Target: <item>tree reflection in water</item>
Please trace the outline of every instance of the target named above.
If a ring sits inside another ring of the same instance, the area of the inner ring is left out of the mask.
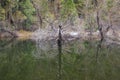
[[[14,40],[10,45],[10,47],[6,47],[5,49],[1,49],[0,52],[0,80],[59,80],[57,79],[66,80],[120,80],[120,56],[119,52],[120,46],[114,45],[109,45],[110,49],[103,44],[102,44],[101,48],[98,52],[99,55],[96,56],[96,51],[98,47],[96,46],[97,42],[81,41],[74,41],[67,44],[63,44],[62,46],[57,48],[57,45],[55,44],[52,48],[50,42],[42,43],[47,45],[42,46],[44,47],[48,47],[43,49],[39,46],[36,46],[36,43],[32,41],[29,40],[25,41],[20,41]],[[4,40],[5,41],[0,41],[1,42],[0,45],[4,45],[2,44],[7,42]],[[40,55],[37,55],[42,53],[46,53],[45,54],[44,56],[43,54],[41,58]],[[54,42],[52,43],[56,43],[57,42],[52,41]],[[40,52],[38,51],[36,50],[40,50]],[[58,52],[59,49],[59,54]],[[48,57],[51,56],[53,57]],[[50,43],[50,47],[49,45]]]

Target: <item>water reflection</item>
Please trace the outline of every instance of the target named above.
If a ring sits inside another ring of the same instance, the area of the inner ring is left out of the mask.
[[[2,40],[1,39],[0,50],[3,49],[4,49],[11,46],[13,43],[15,39],[13,38],[8,39],[10,38],[6,39],[5,40],[7,41]]]
[[[22,80],[20,79],[25,80],[30,79],[28,78],[32,76],[30,75],[33,69],[34,64],[34,60],[32,60],[33,58],[31,54],[35,47],[32,45],[34,44],[28,41],[20,41],[22,42],[17,41],[13,41],[13,43],[11,43],[11,46],[4,49],[0,50],[0,63],[1,61],[0,65],[1,63],[0,68],[0,80]],[[2,44],[1,42],[0,44]]]
[[[57,79],[62,80],[120,80],[120,56],[119,52],[120,46],[114,45],[109,45],[109,47],[106,47],[106,45],[102,44],[97,57],[96,56],[97,46],[98,42],[80,41],[74,41],[67,44],[62,45],[62,55],[61,52],[59,53],[58,52],[59,49],[61,51],[61,49],[58,47],[57,49],[57,45],[56,41],[39,41],[35,42],[30,40],[26,41],[22,41],[14,40],[11,42],[10,40],[10,47],[3,47],[4,44],[9,41],[1,40],[0,43],[1,48],[0,51],[0,80],[59,80]],[[97,63],[96,61],[97,58]]]

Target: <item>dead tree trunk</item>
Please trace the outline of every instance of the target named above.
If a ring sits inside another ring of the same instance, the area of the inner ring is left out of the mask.
[[[96,18],[98,29],[100,33],[101,39],[102,42],[104,38],[104,35],[102,29],[102,25],[100,25],[100,19],[99,14],[99,10],[98,6],[99,8],[98,1],[96,0],[94,0],[94,4],[96,11]]]

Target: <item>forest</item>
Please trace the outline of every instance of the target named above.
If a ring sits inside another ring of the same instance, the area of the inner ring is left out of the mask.
[[[107,35],[108,36],[111,38],[116,38],[120,37],[119,31],[120,21],[120,0],[76,0],[0,0],[0,31],[1,37],[3,36],[14,35],[19,36],[19,34],[25,35],[24,34],[24,33],[28,33],[28,35],[32,34],[30,33],[36,31],[39,29],[41,33],[39,34],[42,34],[42,31],[47,30],[51,31],[54,34],[57,30],[59,25],[61,25],[63,28],[63,32],[71,34],[73,34],[69,32],[74,31],[80,33],[78,34],[83,34],[84,36],[88,36],[88,34],[92,34],[94,35],[98,34],[102,37]],[[7,32],[8,35],[3,34],[1,33]],[[25,32],[28,31],[30,32]],[[17,33],[18,31],[18,35]]]
[[[0,0],[0,80],[120,80],[120,0]]]

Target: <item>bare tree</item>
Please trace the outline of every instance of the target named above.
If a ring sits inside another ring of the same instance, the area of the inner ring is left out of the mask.
[[[103,41],[104,37],[104,35],[102,29],[102,25],[100,23],[99,11],[99,7],[98,0],[93,0],[93,3],[96,10],[96,18],[98,29],[100,33],[101,37],[101,41]]]

